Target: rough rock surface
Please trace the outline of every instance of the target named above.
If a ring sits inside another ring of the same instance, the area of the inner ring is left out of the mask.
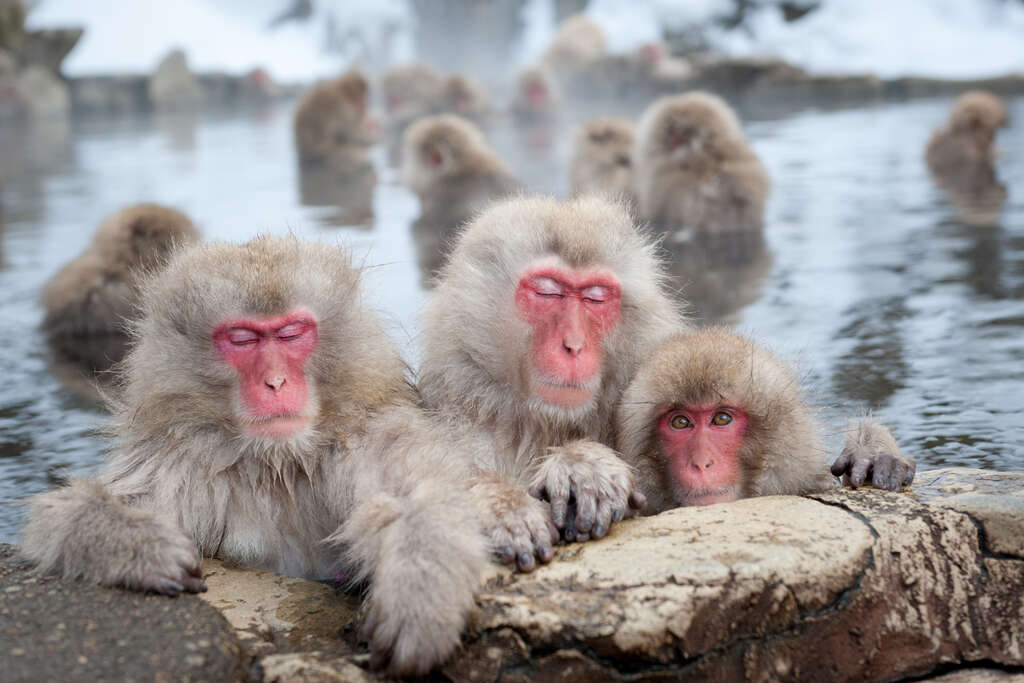
[[[1024,517],[1011,504],[1024,496],[1024,474],[957,469],[922,472],[912,493],[896,494],[866,489],[804,497],[769,497],[701,508],[682,509],[623,523],[602,541],[561,547],[554,562],[527,576],[497,570],[478,600],[481,610],[466,636],[462,652],[435,676],[458,681],[597,680],[777,680],[882,681],[942,673],[944,681],[1009,680],[1024,669],[1024,555],[1008,544]],[[355,642],[358,602],[327,586],[248,570],[232,570],[212,561],[206,566],[210,600],[235,624],[264,681],[316,681],[375,680]]]
[[[38,577],[17,555],[13,546],[0,546],[0,681],[76,681],[99,680],[141,681],[202,680],[232,681],[245,679],[244,660],[231,627],[219,613],[194,596],[182,596],[175,599],[62,581],[55,577]]]

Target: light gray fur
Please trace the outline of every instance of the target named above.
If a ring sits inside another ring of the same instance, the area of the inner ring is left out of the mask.
[[[367,611],[376,626],[368,633],[375,658],[388,660],[394,673],[424,673],[455,649],[486,560],[486,546],[466,492],[465,463],[450,455],[448,434],[417,407],[404,364],[376,318],[363,306],[358,273],[342,249],[262,236],[245,245],[209,244],[185,250],[144,287],[143,317],[134,328],[137,341],[123,368],[124,389],[114,411],[114,448],[98,482],[79,480],[69,487],[35,497],[24,537],[24,553],[44,570],[107,584],[146,589],[168,579],[183,584],[196,552],[310,579],[330,578],[339,570],[371,580]],[[303,305],[318,321],[319,342],[305,366],[315,420],[308,430],[281,442],[243,435],[235,369],[219,357],[210,338],[216,325],[234,316],[278,316]]]

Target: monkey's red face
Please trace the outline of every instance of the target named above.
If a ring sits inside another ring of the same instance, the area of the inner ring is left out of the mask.
[[[600,387],[602,355],[602,345],[607,334],[616,327],[620,316],[621,294],[619,281],[611,272],[603,270],[578,270],[558,265],[539,264],[525,270],[520,279],[515,296],[517,314],[532,327],[530,360],[531,368],[529,386],[531,394],[545,403],[566,408],[575,408],[587,405]]]
[[[749,417],[742,409],[717,405],[696,406],[674,407],[663,414],[658,423],[658,435],[663,451],[668,457],[668,466],[677,502],[684,505],[703,505],[738,500],[741,495],[741,473],[739,458]]]
[[[532,108],[536,111],[541,111],[546,107],[547,101],[547,89],[540,81],[534,81],[527,84],[525,91],[526,97]]]
[[[250,435],[283,440],[307,428],[312,419],[305,369],[307,360],[317,346],[318,330],[314,315],[300,308],[285,315],[266,318],[243,318],[226,321],[217,327],[213,335],[214,345],[222,357],[238,371],[240,396],[244,415],[242,429]]]

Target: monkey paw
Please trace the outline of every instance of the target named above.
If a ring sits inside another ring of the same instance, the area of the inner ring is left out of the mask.
[[[550,449],[548,457],[541,463],[531,481],[530,491],[532,495],[550,501],[553,525],[562,530],[567,541],[584,541],[606,535],[612,523],[634,514],[646,504],[646,498],[636,488],[631,468],[615,454],[613,450],[597,442],[581,440]]]
[[[474,608],[474,585],[448,575],[439,567],[432,567],[429,576],[423,573],[424,567],[415,566],[419,576],[407,577],[401,571],[394,574],[394,580],[376,580],[367,603],[367,611],[360,633],[360,639],[369,644],[371,669],[386,669],[395,676],[423,675],[442,662],[457,648],[468,613]]]
[[[150,591],[174,597],[183,592],[206,592],[206,587],[202,580],[201,557],[193,540],[179,529],[158,520],[153,520],[152,527],[146,531],[144,541],[134,549],[132,565],[125,583],[128,587],[143,591]]]
[[[901,487],[912,483],[917,466],[913,459],[902,454],[888,429],[870,418],[864,418],[848,426],[843,450],[830,468],[833,475],[842,478],[845,483],[854,488],[858,488],[868,480],[876,488],[892,491],[899,491]]]
[[[536,561],[547,563],[554,557],[553,545],[559,540],[559,533],[552,523],[550,510],[547,504],[528,494],[526,490],[495,475],[480,475],[472,486],[485,513],[484,529],[498,560],[505,564],[515,564],[520,571],[529,572],[536,568]]]

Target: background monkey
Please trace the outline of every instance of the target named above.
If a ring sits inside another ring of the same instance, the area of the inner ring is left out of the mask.
[[[502,558],[528,570],[551,557],[551,521],[572,540],[604,536],[611,524],[641,505],[630,470],[611,449],[613,408],[635,369],[657,341],[680,328],[683,320],[664,287],[664,276],[653,239],[636,228],[624,206],[598,197],[584,197],[563,203],[549,198],[510,198],[491,206],[464,229],[457,240],[424,311],[420,387],[427,405],[477,437],[482,445],[475,449],[476,489],[485,504],[484,521]],[[551,507],[528,494],[548,498]]]
[[[758,495],[809,493],[835,487],[835,476],[845,475],[852,486],[860,486],[870,475],[875,487],[896,490],[913,480],[915,461],[902,455],[887,428],[867,417],[849,426],[842,453],[829,470],[817,420],[803,398],[796,375],[776,355],[721,326],[677,335],[662,343],[646,360],[625,392],[616,414],[617,446],[624,459],[636,466],[638,481],[649,502],[647,514],[679,506],[712,504]]]
[[[165,263],[173,248],[199,241],[199,233],[189,218],[180,211],[156,204],[139,204],[119,210],[102,222],[86,250],[56,273],[43,289],[42,302],[46,312],[42,325],[45,332],[52,337],[69,337],[91,335],[124,335],[127,320],[135,315],[138,297],[137,278]]]
[[[368,163],[366,156],[368,148],[376,138],[376,124],[368,114],[368,84],[364,76],[358,71],[350,71],[338,78],[316,84],[300,101],[296,110],[293,128],[300,161],[304,165],[328,164],[342,168],[354,168]]]
[[[648,108],[638,124],[633,159],[639,210],[642,218],[667,231],[688,229],[698,234],[758,230],[762,228],[765,202],[771,186],[767,172],[743,134],[739,119],[721,98],[705,92],[693,92],[688,94],[662,98]]]
[[[634,177],[631,158],[634,141],[634,125],[629,119],[606,117],[586,123],[580,127],[575,137],[570,167],[570,185],[574,194],[598,192],[625,199],[635,205]]]
[[[146,284],[135,344],[124,365],[124,387],[115,406],[114,449],[99,480],[76,480],[70,486],[34,497],[24,535],[24,553],[44,570],[58,570],[66,577],[170,594],[201,590],[200,556],[213,556],[307,578],[329,578],[342,568],[349,577],[369,579],[366,632],[375,663],[387,662],[394,673],[423,673],[449,655],[458,643],[488,551],[463,486],[463,465],[448,455],[450,439],[419,410],[401,358],[376,319],[360,304],[359,273],[340,249],[263,236],[244,245],[200,244],[177,254],[164,270]]]

